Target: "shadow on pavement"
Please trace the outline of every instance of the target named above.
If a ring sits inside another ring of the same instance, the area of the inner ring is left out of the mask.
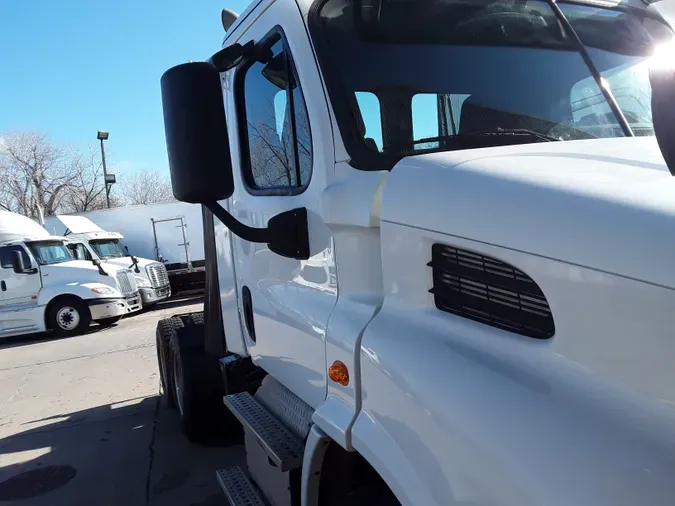
[[[70,339],[87,335],[95,334],[112,327],[106,327],[93,323],[84,333],[73,336],[56,336],[49,332],[39,333],[0,338],[0,350],[21,346],[26,346],[34,344],[43,344],[50,341],[57,341]]]
[[[177,414],[163,408],[159,395],[139,398],[27,422],[40,425],[0,439],[0,503],[27,506],[117,506],[156,505],[166,506],[219,504],[223,502],[215,477],[216,468],[243,462],[243,451],[238,447],[208,448],[189,444],[179,432]]]

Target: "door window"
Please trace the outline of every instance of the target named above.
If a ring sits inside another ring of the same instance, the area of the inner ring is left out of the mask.
[[[471,95],[467,94],[443,94],[421,93],[414,96],[411,102],[413,139],[415,143],[414,150],[438,149],[440,145],[439,141],[418,142],[425,139],[433,139],[440,136],[444,137],[458,135],[460,127],[460,119],[463,102]]]
[[[309,182],[312,170],[312,150],[309,120],[304,98],[293,62],[284,40],[277,32],[262,45],[270,49],[271,58],[265,63],[256,62],[246,68],[237,76],[241,123],[244,170],[244,175],[247,183],[254,193],[283,194],[296,194],[302,192]]]
[[[0,264],[3,269],[10,269],[13,267],[12,262],[12,253],[16,251],[20,251],[23,257],[24,265],[28,267],[28,266],[32,265],[30,258],[25,250],[22,246],[15,245],[13,246],[0,247]]]
[[[80,243],[75,244],[68,244],[68,247],[73,254],[74,257],[78,260],[92,260],[92,256],[86,247]]]

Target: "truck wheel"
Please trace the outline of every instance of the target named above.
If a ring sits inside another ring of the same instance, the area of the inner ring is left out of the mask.
[[[52,303],[48,311],[47,322],[48,327],[52,330],[55,335],[65,337],[74,336],[82,333],[87,330],[91,322],[91,315],[87,306],[81,299],[74,297],[63,297]]]
[[[177,329],[183,326],[182,319],[175,317],[161,320],[157,323],[156,333],[156,350],[157,356],[163,395],[165,401],[168,408],[173,409],[177,408],[172,368],[170,342]]]
[[[116,317],[108,318],[95,321],[102,327],[109,327],[120,321],[122,318],[122,316],[118,316]]]
[[[176,402],[180,415],[181,430],[190,442],[206,444],[227,444],[240,436],[239,424],[223,403],[224,387],[219,365],[217,359],[205,353],[202,347],[186,346],[187,343],[194,343],[199,336],[194,333],[203,333],[204,327],[198,324],[189,324],[189,317],[187,323],[173,335],[171,341],[171,369]]]

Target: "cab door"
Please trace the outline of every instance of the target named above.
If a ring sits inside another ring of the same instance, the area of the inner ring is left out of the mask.
[[[272,57],[266,63],[252,62],[224,75],[225,94],[235,178],[235,192],[226,205],[239,221],[254,227],[264,227],[273,215],[302,206],[308,210],[311,259],[306,261],[284,258],[270,251],[265,244],[254,244],[233,236],[232,244],[239,306],[246,349],[256,363],[277,378],[310,405],[317,407],[326,397],[326,360],[325,335],[330,314],[337,300],[337,293],[331,232],[321,218],[321,194],[332,177],[334,164],[333,142],[326,101],[305,26],[299,10],[289,8],[290,4],[277,2],[270,5],[238,39],[241,44],[253,41],[262,49],[270,49]],[[332,272],[316,280],[316,270]]]
[[[39,272],[31,273],[15,273],[12,264],[12,254],[17,251],[23,255],[25,267],[36,266],[28,252],[20,245],[0,247],[0,333],[13,332],[23,327],[28,331],[33,330],[36,324],[33,317],[33,312],[37,307],[37,296],[41,288],[41,280]]]

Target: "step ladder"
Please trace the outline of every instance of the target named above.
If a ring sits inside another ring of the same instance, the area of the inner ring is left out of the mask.
[[[225,404],[246,430],[255,440],[273,465],[281,472],[298,470],[302,467],[304,450],[304,440],[298,434],[305,436],[311,423],[311,409],[284,387],[271,378],[266,378],[255,397],[247,392],[226,395],[223,400]],[[217,478],[231,506],[247,506],[268,505],[264,495],[253,482],[248,472],[240,466],[217,470]],[[277,412],[273,413],[261,400]]]

